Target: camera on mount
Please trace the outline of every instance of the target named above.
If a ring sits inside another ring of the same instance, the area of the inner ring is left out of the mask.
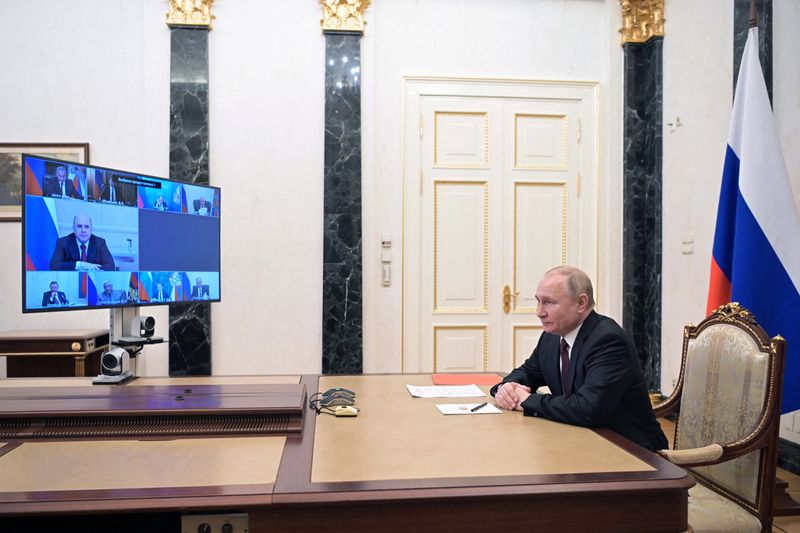
[[[130,368],[130,354],[125,348],[119,347],[114,347],[103,353],[100,360],[100,374],[92,380],[92,384],[114,384],[123,382],[133,377],[133,373]]]
[[[153,337],[155,330],[155,319],[151,316],[136,316],[131,321],[131,325],[130,332],[132,336],[137,337],[148,338]]]
[[[121,376],[130,371],[130,355],[124,348],[116,347],[102,354],[101,361],[101,374],[107,376]]]

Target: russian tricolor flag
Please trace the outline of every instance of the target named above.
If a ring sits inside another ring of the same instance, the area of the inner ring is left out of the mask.
[[[716,223],[707,313],[730,301],[737,301],[750,310],[770,336],[781,335],[788,342],[781,412],[785,413],[800,409],[800,322],[797,317],[800,301],[800,221],[788,177],[758,56],[758,28],[751,28],[748,35],[737,82]]]

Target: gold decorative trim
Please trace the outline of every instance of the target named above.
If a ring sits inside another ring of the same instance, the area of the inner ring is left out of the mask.
[[[355,32],[363,34],[366,23],[363,16],[364,12],[370,5],[373,0],[320,0],[323,10],[323,17],[320,22],[323,32]]]
[[[195,27],[205,27],[209,30],[213,29],[212,22],[216,17],[211,14],[211,6],[214,0],[169,0],[169,10],[166,16],[166,22],[169,27],[180,27],[184,26]]]
[[[477,324],[475,325],[434,325],[432,338],[433,342],[433,371],[438,372],[437,336],[437,332],[441,330],[474,330],[483,332],[483,371],[488,372],[488,338],[489,334],[488,325],[484,324]]]
[[[664,0],[620,0],[623,26],[619,31],[621,35],[621,44],[632,43],[644,43],[656,36],[664,36]]]
[[[561,238],[562,242],[561,246],[562,254],[561,260],[562,266],[567,265],[567,223],[568,219],[567,215],[568,185],[566,182],[526,182],[514,182],[513,245],[513,283],[512,292],[517,292],[518,282],[518,272],[517,268],[518,264],[518,242],[519,210],[518,197],[520,188],[528,186],[554,186],[561,187],[562,191],[562,233]],[[537,312],[537,307],[518,307],[516,303],[517,299],[515,297],[511,313],[522,314],[532,314]]]
[[[433,233],[433,314],[465,314],[488,313],[488,294],[489,228],[489,212],[488,181],[460,181],[434,180]],[[438,308],[438,258],[439,254],[438,239],[438,212],[439,188],[441,184],[454,185],[482,185],[484,195],[484,247],[484,258],[483,271],[484,275],[483,286],[483,307],[456,307]]]
[[[515,114],[514,121],[514,168],[522,170],[567,170],[568,164],[568,116],[560,114],[555,115],[543,114]],[[520,118],[538,118],[561,119],[562,125],[562,136],[561,140],[562,148],[562,164],[556,165],[522,164],[519,163],[519,134],[518,123]]]
[[[487,169],[490,167],[489,156],[489,127],[488,112],[483,112],[435,111],[434,114],[433,151],[433,168],[477,169]],[[483,147],[484,151],[483,158],[483,162],[471,164],[451,164],[439,162],[438,135],[439,117],[444,115],[461,116],[482,116],[484,128],[483,137]]]

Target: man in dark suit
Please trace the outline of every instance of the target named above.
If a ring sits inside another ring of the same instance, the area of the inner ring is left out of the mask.
[[[104,270],[111,271],[115,270],[114,260],[106,244],[105,240],[92,234],[92,221],[90,217],[84,214],[77,214],[73,220],[73,233],[58,239],[50,261],[50,270]]]
[[[67,180],[67,171],[65,166],[58,166],[56,169],[56,179],[47,179],[43,185],[43,196],[50,197],[69,198],[80,198],[80,197],[71,180]]]
[[[104,291],[97,294],[97,305],[123,304],[127,302],[127,296],[125,291],[115,291],[113,288],[113,284],[109,281],[105,281],[103,284]]]
[[[170,295],[165,289],[162,283],[158,282],[155,290],[151,299],[152,302],[166,302],[171,300]]]
[[[654,416],[639,361],[632,341],[627,333],[612,319],[595,313],[592,284],[587,275],[579,269],[571,267],[558,267],[547,272],[536,289],[537,313],[544,330],[531,356],[491,391],[499,408],[522,410],[526,416],[539,416],[556,421],[586,427],[607,427],[643,447],[652,450],[668,448],[667,440]],[[550,394],[537,394],[536,389],[544,385],[549,386]]]
[[[191,300],[207,300],[209,297],[209,285],[203,285],[202,280],[199,276],[196,280],[196,285],[192,287]]]
[[[68,301],[65,295],[65,293],[58,290],[58,284],[55,280],[50,283],[50,290],[43,293],[42,307],[53,305],[66,305]]]
[[[193,200],[193,206],[195,214],[204,215],[211,215],[211,206],[204,197],[200,197],[200,198]]]

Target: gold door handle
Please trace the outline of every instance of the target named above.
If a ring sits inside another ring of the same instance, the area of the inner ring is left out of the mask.
[[[510,287],[507,285],[505,285],[503,291],[503,310],[505,314],[509,314],[511,306],[511,299],[518,297],[519,291],[512,293]]]

